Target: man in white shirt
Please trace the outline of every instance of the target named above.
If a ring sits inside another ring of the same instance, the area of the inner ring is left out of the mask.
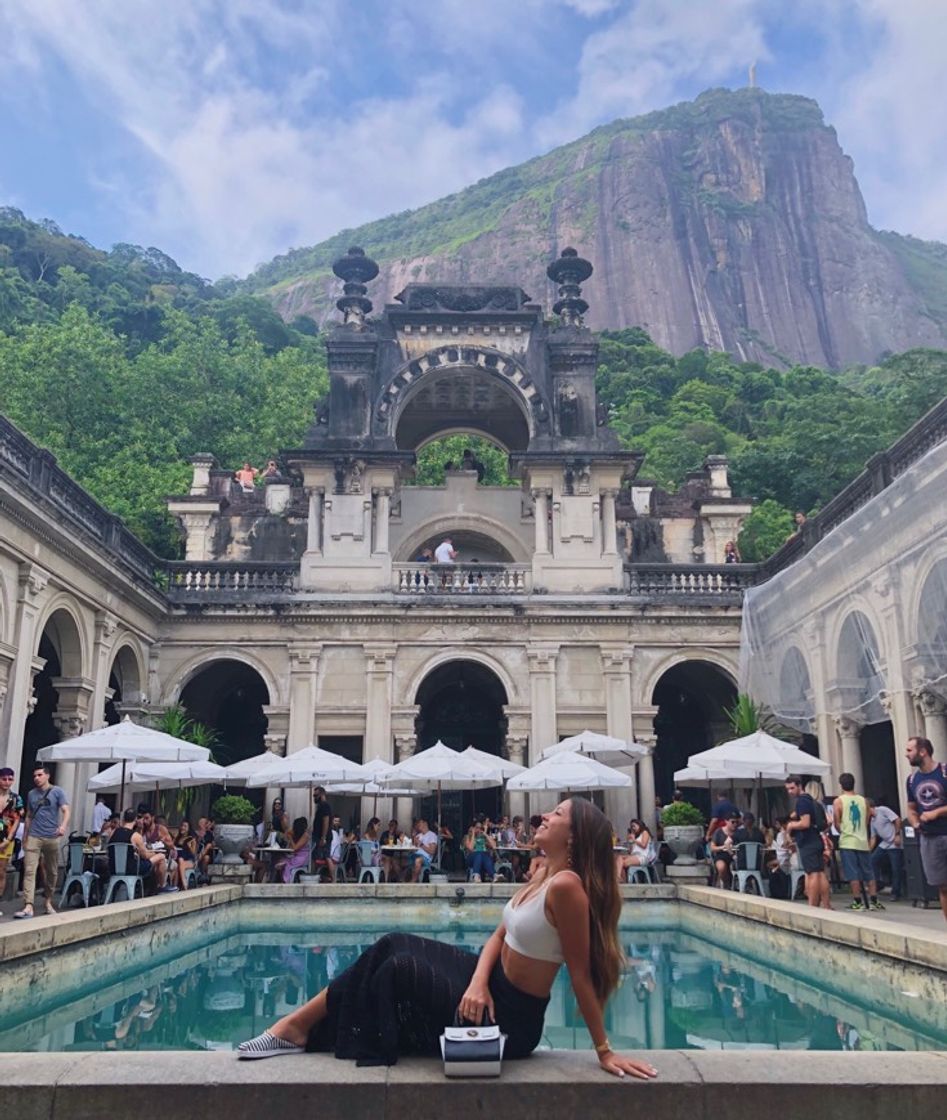
[[[900,898],[903,869],[903,852],[901,844],[901,818],[889,807],[875,804],[870,826],[871,862],[875,881],[879,883],[879,874],[884,864],[888,863],[891,879],[891,897],[894,901]]]
[[[458,554],[453,547],[451,537],[447,536],[435,549],[435,562],[438,564],[453,564]]]
[[[100,834],[105,823],[111,815],[111,810],[104,800],[101,794],[97,798],[93,809],[92,822],[92,832],[95,834]]]
[[[423,871],[431,866],[434,857],[437,851],[438,837],[430,828],[428,822],[422,818],[417,821],[417,830],[414,840],[417,851],[414,862],[412,882],[418,882]]]

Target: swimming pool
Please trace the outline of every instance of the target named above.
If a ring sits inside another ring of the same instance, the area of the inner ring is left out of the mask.
[[[383,910],[349,906],[316,906],[261,901],[157,923],[101,942],[97,968],[71,957],[79,950],[59,950],[5,966],[4,1005],[0,1043],[1,1051],[227,1050],[314,994],[380,934],[392,928],[407,928],[476,951],[494,926],[490,905],[452,913],[447,907],[385,906]],[[840,967],[841,958],[811,939],[801,939],[761,926],[729,933],[725,917],[664,904],[625,904],[622,939],[629,963],[621,988],[609,1004],[607,1026],[614,1045],[634,1049],[719,1049],[922,1050],[947,1048],[944,978],[886,963],[872,979],[863,970]],[[583,1050],[590,1045],[564,973],[553,990],[542,1046]]]

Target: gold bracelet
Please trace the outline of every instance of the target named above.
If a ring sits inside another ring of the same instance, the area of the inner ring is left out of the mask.
[[[611,1044],[607,1038],[605,1041],[595,1046],[595,1051],[600,1054],[607,1053],[611,1051]]]

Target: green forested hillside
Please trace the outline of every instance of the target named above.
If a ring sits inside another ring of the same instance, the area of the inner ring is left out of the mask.
[[[183,272],[159,251],[120,245],[107,254],[50,226],[30,222],[14,211],[0,211],[0,410],[57,456],[61,465],[162,554],[174,555],[178,540],[164,509],[165,495],[183,492],[189,476],[188,456],[210,451],[227,467],[298,445],[326,384],[323,346],[306,320],[290,328],[256,298]],[[736,491],[762,501],[743,536],[745,559],[759,559],[786,538],[791,509],[811,510],[821,505],[947,392],[947,353],[919,349],[837,375],[805,366],[779,371],[698,350],[677,359],[654,345],[642,330],[603,332],[598,389],[625,444],[648,453],[641,475],[670,488],[710,453],[729,453]],[[426,479],[442,452],[433,446],[419,474]],[[489,465],[499,474],[500,458]]]

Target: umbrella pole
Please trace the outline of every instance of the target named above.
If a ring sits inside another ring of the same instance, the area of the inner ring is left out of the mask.
[[[119,805],[119,812],[124,813],[124,792],[126,777],[126,770],[127,760],[123,758],[122,760],[121,779],[121,783]]]

